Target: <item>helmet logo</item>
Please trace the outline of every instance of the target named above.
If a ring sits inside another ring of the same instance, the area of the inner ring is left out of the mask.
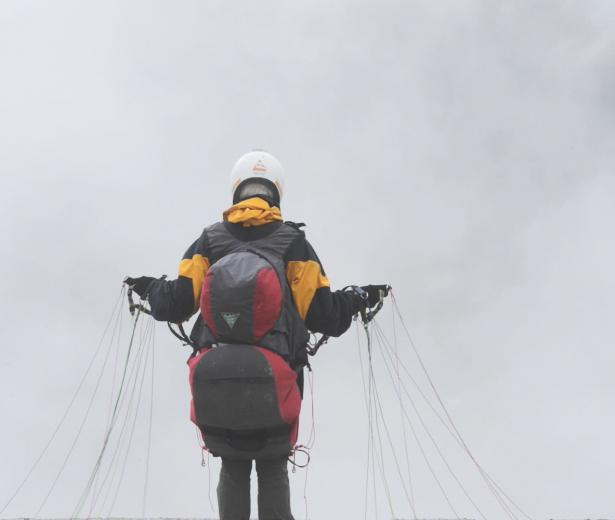
[[[259,159],[255,165],[253,166],[252,171],[257,172],[265,172],[268,170],[267,169],[261,160]]]

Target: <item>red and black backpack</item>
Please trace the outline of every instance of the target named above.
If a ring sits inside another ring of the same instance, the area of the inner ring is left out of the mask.
[[[289,246],[304,234],[297,228],[283,224],[264,238],[247,242],[239,241],[222,222],[205,230],[211,265],[206,275],[201,292],[200,309],[202,324],[201,350],[189,360],[192,397],[191,418],[201,429],[206,446],[213,454],[231,458],[263,458],[288,455],[296,443],[301,399],[297,381],[297,372],[306,362],[305,348],[309,335],[295,307],[285,273],[284,256]]]

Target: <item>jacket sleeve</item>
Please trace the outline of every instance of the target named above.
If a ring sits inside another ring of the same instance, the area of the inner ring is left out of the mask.
[[[330,284],[319,259],[312,247],[305,238],[301,236],[289,249],[286,256],[286,276],[291,289],[295,305],[301,317],[310,331],[322,333],[335,337],[340,336],[349,328],[353,316],[361,309],[362,303],[360,298],[355,294],[343,291],[331,291]]]
[[[179,268],[178,278],[170,281],[164,280],[154,280],[148,288],[148,299],[153,316],[156,320],[180,323],[190,318],[198,308],[201,289],[209,263],[204,235],[189,247],[180,263]]]

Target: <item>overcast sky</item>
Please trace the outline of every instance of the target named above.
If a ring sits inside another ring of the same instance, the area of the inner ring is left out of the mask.
[[[615,273],[615,3],[607,1],[501,2],[496,0],[331,2],[113,1],[102,2],[5,0],[0,5],[0,230],[2,234],[0,358],[0,503],[9,498],[54,429],[94,351],[125,275],[174,275],[185,248],[230,205],[228,176],[235,159],[252,148],[264,148],[278,156],[287,171],[284,217],[303,223],[335,289],[351,283],[389,283],[441,395],[478,460],[533,518],[615,516],[615,411]],[[332,341],[315,360],[317,442],[306,482],[310,517],[316,519],[363,517],[367,434],[356,334],[352,329],[343,339]],[[151,516],[213,516],[207,497],[207,477],[187,414],[186,353],[160,323],[156,335],[155,398],[147,514]],[[69,516],[99,448],[107,410],[95,410],[88,444],[80,446],[41,515]],[[55,474],[79,421],[76,417],[4,517],[33,515]],[[409,436],[418,516],[452,516]],[[145,429],[137,429],[139,455],[130,462],[114,515],[141,515]],[[466,461],[451,448],[451,459],[490,520],[503,516]],[[291,475],[295,516],[304,519],[304,470]],[[394,489],[395,514],[410,517],[400,489]],[[391,305],[383,311],[381,325],[392,335]],[[459,498],[459,515],[476,516],[476,512]],[[384,373],[376,372],[382,391],[393,395]],[[408,350],[407,365],[420,376],[419,366]],[[218,465],[212,462],[212,496]]]

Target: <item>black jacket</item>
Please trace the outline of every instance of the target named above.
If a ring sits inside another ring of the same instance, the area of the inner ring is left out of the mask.
[[[303,233],[298,233],[298,237],[287,250],[284,258],[287,281],[290,287],[296,309],[309,330],[336,337],[344,333],[349,327],[353,316],[361,309],[362,303],[357,294],[341,291],[332,291],[321,262]],[[204,232],[187,250],[180,263],[178,279],[172,280],[154,280],[148,289],[149,301],[154,319],[179,323],[189,319],[198,309],[202,285],[211,261],[207,237]],[[298,226],[292,223],[282,222],[278,208],[272,208],[260,199],[250,199],[234,206],[225,212],[225,226],[238,240],[247,241],[264,238],[280,226]],[[199,316],[195,329],[202,326]]]

